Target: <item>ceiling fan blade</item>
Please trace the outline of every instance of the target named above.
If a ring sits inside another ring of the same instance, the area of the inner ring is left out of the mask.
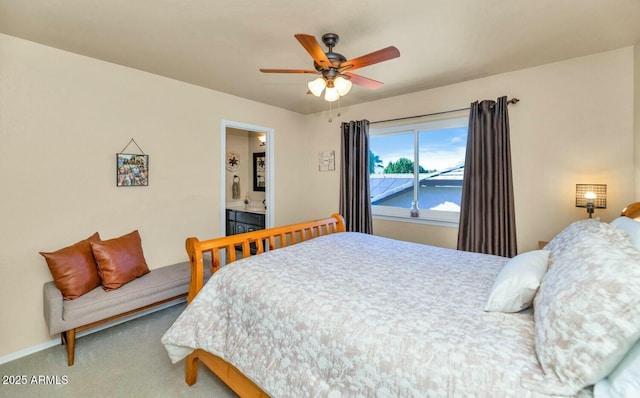
[[[318,42],[314,36],[305,34],[296,34],[295,37],[311,56],[317,64],[321,66],[323,70],[328,70],[332,65],[330,61],[327,57],[323,49]]]
[[[375,80],[358,75],[351,73],[347,72],[342,75],[347,76],[353,84],[355,84],[371,89],[376,89],[382,86],[383,83]]]
[[[318,72],[314,70],[310,70],[292,69],[267,69],[261,68],[260,71],[264,73],[306,73],[317,74]]]
[[[393,46],[388,47],[344,62],[340,66],[340,71],[352,70],[396,58],[400,56],[400,52],[397,48]]]

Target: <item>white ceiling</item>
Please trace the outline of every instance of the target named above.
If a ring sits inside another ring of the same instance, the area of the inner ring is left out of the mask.
[[[76,53],[141,70],[306,114],[326,110],[328,104],[322,99],[306,94],[306,83],[314,76],[298,74],[262,74],[258,68],[313,69],[313,61],[293,36],[297,33],[312,34],[320,41],[322,34],[332,32],[340,35],[340,42],[334,50],[351,59],[391,45],[400,49],[400,58],[359,69],[356,73],[386,83],[380,90],[370,90],[356,86],[342,100],[342,106],[398,95],[640,43],[640,0],[396,0],[305,0],[0,0],[0,32]]]

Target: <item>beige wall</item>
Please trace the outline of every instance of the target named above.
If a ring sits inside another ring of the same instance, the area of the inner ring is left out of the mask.
[[[42,284],[52,278],[38,251],[54,250],[84,238],[98,230],[105,240],[139,228],[148,262],[154,268],[185,259],[183,243],[186,236],[214,237],[220,232],[221,138],[221,119],[274,128],[275,225],[328,215],[338,210],[339,161],[335,172],[318,172],[317,152],[334,149],[339,159],[339,130],[341,120],[378,120],[459,108],[477,99],[489,99],[504,95],[522,99],[510,111],[520,251],[534,248],[538,240],[549,239],[571,221],[587,216],[584,210],[573,207],[574,183],[601,182],[609,184],[609,209],[595,213],[609,221],[623,205],[633,200],[634,94],[634,51],[632,47],[341,109],[342,116],[328,123],[327,112],[306,116],[134,70],[0,35],[0,303],[0,357],[50,341],[42,316]],[[132,137],[150,157],[150,186],[145,188],[115,188],[115,156]],[[373,228],[381,235],[453,247],[457,229],[377,221]]]
[[[342,116],[328,123],[326,112],[308,117],[312,129],[310,159],[320,150],[335,149],[340,152],[339,127],[342,121],[366,119],[374,121],[461,108],[476,100],[493,99],[505,95],[519,98],[521,102],[509,107],[518,237],[518,245],[521,252],[536,248],[538,240],[549,240],[571,221],[586,217],[585,209],[574,208],[575,183],[605,183],[608,187],[608,209],[595,212],[607,222],[618,214],[622,207],[640,196],[634,196],[634,109],[634,48],[621,49],[466,82],[444,87],[341,109]],[[456,247],[457,229],[382,221],[374,221],[374,234],[448,247]],[[308,171],[314,184],[310,187],[314,217],[337,210],[339,173],[321,173],[311,166]]]
[[[42,313],[42,284],[52,278],[40,251],[52,251],[85,238],[97,230],[105,240],[139,229],[146,258],[152,268],[186,260],[184,241],[187,236],[212,237],[220,234],[221,166],[221,121],[225,119],[274,129],[276,187],[275,224],[303,221],[306,217],[305,196],[306,172],[295,166],[305,162],[307,136],[302,115],[139,71],[61,51],[0,34],[0,267],[0,357],[54,339],[47,334]],[[132,137],[150,158],[149,186],[144,188],[115,188],[115,156]]]

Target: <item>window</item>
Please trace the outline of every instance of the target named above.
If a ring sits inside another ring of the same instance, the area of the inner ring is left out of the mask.
[[[370,129],[370,181],[372,212],[375,218],[399,219],[443,225],[458,225],[467,138],[468,117],[452,118]],[[412,217],[412,204],[417,206],[417,217]]]

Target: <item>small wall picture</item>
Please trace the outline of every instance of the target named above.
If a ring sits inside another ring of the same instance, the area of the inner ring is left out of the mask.
[[[149,162],[148,155],[117,153],[116,172],[116,182],[118,187],[137,186],[148,186],[149,170]]]
[[[318,161],[319,171],[323,172],[326,171],[335,171],[335,151],[332,150],[328,151],[318,152]]]
[[[261,152],[257,153],[253,153],[253,191],[265,191],[265,177],[266,179],[265,168],[266,164],[265,162],[266,158],[265,156],[265,152]]]

